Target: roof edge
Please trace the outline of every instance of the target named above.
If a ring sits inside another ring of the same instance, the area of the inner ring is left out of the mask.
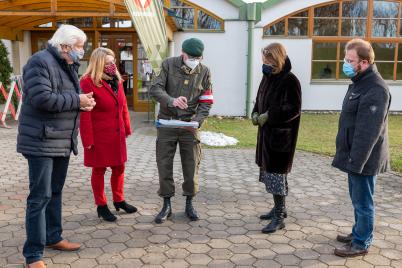
[[[268,0],[262,3],[262,8],[265,9],[269,8],[280,2],[282,0]]]
[[[226,1],[235,6],[239,8],[242,6],[246,4],[246,3],[241,0],[226,0]]]

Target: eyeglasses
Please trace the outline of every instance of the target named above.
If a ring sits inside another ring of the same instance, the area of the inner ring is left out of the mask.
[[[351,64],[352,63],[356,61],[345,58],[344,57],[344,62],[347,63]],[[357,63],[359,63],[363,60],[359,60],[358,62],[357,60]]]

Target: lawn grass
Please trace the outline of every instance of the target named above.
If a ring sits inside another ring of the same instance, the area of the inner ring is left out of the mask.
[[[309,152],[326,155],[333,156],[335,152],[335,139],[337,131],[339,114],[319,114],[303,113],[301,120],[301,124],[298,138],[297,149]],[[256,144],[257,127],[254,127],[248,119],[220,119],[212,117],[207,119],[202,128],[205,131],[211,131],[224,133],[226,135],[234,137],[240,141],[236,146],[230,146],[230,148],[254,148]],[[389,131],[391,162],[392,171],[402,172],[402,116],[398,115],[391,115],[389,119]]]

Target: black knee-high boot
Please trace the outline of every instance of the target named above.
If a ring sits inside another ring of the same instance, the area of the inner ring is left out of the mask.
[[[263,233],[272,233],[284,228],[285,226],[284,220],[286,211],[285,198],[285,196],[278,195],[274,195],[274,201],[275,205],[274,210],[274,216],[271,222],[265,227],[262,230]]]
[[[273,207],[268,213],[261,215],[260,214],[260,219],[263,220],[272,220],[274,218],[275,214],[275,207]],[[285,206],[284,213],[284,218],[287,218],[287,213],[286,208]],[[275,199],[275,195],[273,195],[274,201]]]

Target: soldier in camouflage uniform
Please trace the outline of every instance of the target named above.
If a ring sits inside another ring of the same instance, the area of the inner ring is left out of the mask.
[[[160,103],[159,119],[173,119],[185,121],[194,121],[198,122],[200,126],[209,113],[213,100],[211,83],[210,70],[204,65],[200,63],[203,54],[204,46],[200,39],[192,38],[183,42],[181,56],[166,59],[162,64],[162,68],[160,74],[153,80],[150,92],[151,96]],[[198,170],[201,158],[201,149],[199,135],[197,129],[187,128],[157,128],[156,154],[156,158],[158,169],[160,187],[158,193],[164,200],[163,208],[155,219],[155,223],[163,223],[172,213],[170,198],[175,195],[175,189],[173,177],[173,161],[178,143],[179,144],[184,180],[182,187],[184,196],[186,196],[186,202],[185,213],[190,220],[195,221],[199,219],[198,215],[192,204],[192,200],[198,191]]]

